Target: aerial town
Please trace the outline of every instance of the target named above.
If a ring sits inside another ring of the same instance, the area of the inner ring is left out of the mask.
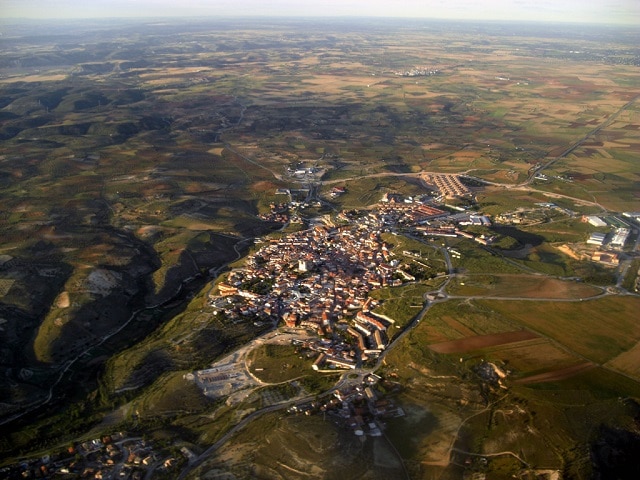
[[[458,176],[438,175],[428,179],[441,194],[436,198],[425,195],[414,198],[385,192],[378,204],[369,209],[342,211],[336,216],[335,221],[319,220],[308,229],[267,240],[258,240],[260,248],[246,260],[245,265],[228,273],[210,294],[209,303],[215,314],[224,316],[230,322],[254,321],[258,325],[283,324],[286,329],[311,332],[314,336],[303,345],[316,353],[313,370],[353,369],[372,364],[388,346],[395,322],[393,318],[376,313],[377,301],[367,295],[371,290],[387,286],[398,286],[416,280],[407,261],[396,257],[382,237],[384,233],[403,234],[419,238],[459,237],[473,240],[484,246],[491,246],[498,238],[499,234],[465,231],[464,227],[491,227],[492,221],[488,216],[459,207],[442,206],[442,198],[472,197],[473,193]],[[621,227],[609,234],[593,233],[584,245],[597,244],[599,250],[589,253],[591,260],[610,265],[616,265],[619,252],[624,245],[629,230]],[[542,222],[551,215],[576,216],[575,212],[548,202],[534,204],[530,210],[503,214],[496,220],[502,224]],[[285,222],[296,216],[289,214],[292,204],[303,205],[293,201],[272,205],[271,220]],[[598,227],[609,224],[591,215],[582,219]],[[335,187],[329,195],[339,195],[345,193],[345,187]],[[450,254],[456,257],[460,253],[452,249]]]
[[[281,335],[311,358],[309,366],[315,372],[360,371],[354,380],[340,384],[331,393],[315,400],[294,403],[288,410],[290,414],[324,413],[357,436],[364,438],[382,436],[386,419],[405,415],[383,392],[392,392],[400,386],[371,372],[394,336],[401,332],[394,319],[375,312],[379,302],[368,295],[372,290],[387,286],[399,286],[417,280],[407,259],[415,255],[407,251],[398,256],[383,238],[387,234],[432,240],[445,237],[466,238],[488,247],[498,240],[499,234],[478,234],[478,229],[465,231],[465,227],[490,227],[494,225],[535,224],[555,215],[575,217],[576,213],[549,202],[533,204],[530,208],[504,213],[493,219],[464,207],[444,204],[443,199],[474,196],[458,176],[434,176],[428,179],[437,189],[438,196],[405,197],[399,194],[385,193],[377,204],[367,209],[342,211],[332,220],[325,218],[312,222],[310,228],[267,239],[256,239],[257,250],[247,258],[243,266],[224,274],[209,295],[208,302],[213,313],[232,323],[252,321],[259,326],[283,327],[274,335]],[[160,454],[158,449],[138,438],[118,433],[68,447],[67,451],[8,468],[4,473],[32,479],[55,473],[80,475],[84,478],[142,478],[152,473],[171,475],[180,465],[194,460],[195,454],[185,447],[171,455]],[[582,243],[592,261],[615,267],[640,214],[626,212],[619,216],[582,216],[581,221],[601,230],[589,234]],[[205,395],[214,398],[228,397],[230,402],[248,397],[243,389],[256,381],[246,370],[243,354],[236,352],[207,368],[185,376],[198,385]],[[277,193],[289,196],[289,201],[273,205],[264,219],[285,224],[299,221],[298,208],[306,205],[295,198],[296,193],[288,190]],[[345,193],[346,187],[334,187],[328,195],[337,196]],[[449,256],[459,258],[460,252],[449,247]],[[431,269],[430,276],[446,275]],[[275,398],[273,405],[286,400]]]
[[[387,286],[399,286],[416,280],[406,259],[412,252],[397,256],[383,237],[385,233],[433,240],[438,237],[459,237],[473,240],[486,247],[498,240],[498,235],[465,231],[464,227],[491,227],[493,222],[487,215],[462,208],[442,205],[444,198],[472,198],[473,194],[457,175],[428,178],[441,194],[435,198],[425,195],[414,198],[385,193],[378,204],[369,209],[342,211],[331,221],[327,219],[313,223],[308,229],[266,240],[258,240],[259,249],[248,257],[242,268],[232,269],[209,295],[209,304],[216,315],[221,315],[231,322],[253,321],[257,325],[283,326],[279,331],[291,334],[289,341],[313,360],[309,367],[317,372],[345,371],[373,367],[400,329],[396,327],[394,319],[376,312],[377,301],[368,295],[372,290]],[[385,419],[404,415],[403,411],[376,388],[377,382],[390,382],[371,373],[338,388],[329,396],[313,401],[294,404],[288,411],[294,414],[328,413],[343,427],[364,438],[382,435]],[[251,375],[239,366],[239,356],[188,376],[210,397],[245,398],[242,390],[252,383]],[[610,233],[592,233],[581,247],[588,249],[591,260],[615,267],[630,230],[617,224],[629,225],[618,217],[603,220],[595,216],[584,216],[581,221],[597,227],[615,227]],[[530,209],[504,214],[494,220],[504,225],[546,221],[553,216],[576,217],[577,213],[549,202],[533,204]],[[272,206],[270,220],[285,223],[296,216],[291,201]],[[345,188],[333,187],[330,196],[343,195]],[[459,258],[460,252],[450,247],[449,256]],[[431,271],[432,276],[446,273]],[[632,213],[623,216],[632,220]],[[297,201],[295,207],[305,205]],[[305,333],[295,337],[295,332]]]
[[[343,212],[337,216],[342,225],[333,226],[317,224],[312,228],[270,240],[248,259],[245,266],[229,273],[210,300],[211,307],[233,321],[240,321],[244,318],[256,318],[263,322],[283,322],[287,327],[307,329],[331,342],[317,343],[318,356],[313,365],[313,369],[334,368],[355,368],[370,359],[375,359],[385,348],[389,340],[387,332],[395,320],[372,312],[377,303],[367,295],[371,290],[386,286],[398,286],[416,279],[394,255],[380,235],[398,228],[414,226],[427,235],[441,230],[440,226],[432,231],[428,227],[430,221],[449,216],[448,212],[430,205],[421,200],[406,201],[397,195],[385,195],[377,208],[361,212]]]

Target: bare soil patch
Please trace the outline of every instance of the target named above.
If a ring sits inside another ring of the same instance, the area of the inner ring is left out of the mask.
[[[22,76],[14,76],[6,78],[0,79],[0,83],[12,83],[17,81],[26,82],[32,82],[55,81],[60,81],[66,79],[69,75],[65,73],[58,74],[52,73],[50,74],[38,74]]]
[[[56,299],[55,303],[56,307],[61,308],[68,308],[70,305],[70,297],[68,292],[66,291],[62,291]]]
[[[464,353],[479,349],[500,345],[538,338],[536,334],[526,330],[519,330],[521,331],[508,332],[496,334],[475,336],[457,340],[429,345],[430,349],[438,353]]]

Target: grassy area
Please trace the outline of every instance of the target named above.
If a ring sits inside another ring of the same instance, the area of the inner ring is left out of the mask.
[[[450,295],[467,296],[529,297],[534,298],[562,298],[573,299],[586,298],[600,294],[601,290],[595,287],[579,282],[561,280],[552,278],[528,275],[479,275],[461,275],[448,285],[447,290]]]
[[[494,187],[487,187],[476,195],[476,200],[481,207],[483,212],[489,215],[495,215],[506,212],[511,212],[521,207],[530,208],[536,203],[548,201],[543,195],[537,192],[531,192],[497,189]]]
[[[577,242],[586,241],[590,233],[597,230],[594,227],[575,218],[571,218],[557,221],[524,227],[523,230],[532,234],[541,236],[545,242],[552,243],[565,242]]]
[[[304,376],[299,381],[301,386],[310,394],[319,394],[325,392],[335,386],[336,382],[340,379],[340,374],[314,374],[312,375]]]
[[[192,381],[185,380],[183,376],[187,371],[168,372],[158,379],[136,402],[136,407],[140,415],[147,417],[164,416],[175,416],[204,411],[212,406],[214,402],[205,396],[200,388]]]
[[[459,362],[458,355],[441,355],[430,351],[426,344],[433,342],[436,326],[440,324],[441,332],[453,338],[517,327],[522,315],[541,318],[542,307],[532,312],[523,302],[480,302],[479,316],[472,317],[464,311],[478,307],[453,301],[432,306],[428,316],[386,357],[384,373],[398,375],[405,388],[398,400],[405,410],[406,417],[389,422],[388,435],[405,458],[421,458],[423,463],[414,474],[442,472],[436,464],[448,455],[448,448],[455,439],[456,448],[480,454],[513,451],[524,457],[529,464],[578,472],[583,471],[578,465],[564,463],[587,452],[587,439],[595,439],[595,433],[590,422],[584,422],[584,418],[607,418],[610,425],[628,425],[634,410],[619,401],[620,394],[636,398],[640,393],[640,384],[622,375],[596,368],[567,379],[531,385],[511,385],[489,397],[493,401],[489,406],[481,400],[472,367],[483,358],[504,364],[515,376],[571,365],[580,360],[555,342],[543,338],[494,347],[462,356],[463,361]],[[498,477],[525,467],[508,455],[492,457],[486,465],[473,460],[470,469]],[[603,313],[613,304],[609,303],[601,306]],[[583,329],[590,330],[592,325],[581,322]],[[584,318],[585,312],[577,312],[575,318]],[[509,308],[495,309],[496,303]],[[448,326],[448,331],[442,331],[443,324]],[[483,321],[486,325],[474,331]],[[466,456],[455,457],[462,462]],[[503,316],[509,317],[509,321],[501,320]],[[564,323],[555,316],[556,323]],[[594,324],[603,320],[599,317]]]
[[[266,414],[248,425],[232,438],[228,447],[209,457],[205,462],[190,478],[201,478],[223,471],[239,478],[260,476],[264,473],[281,478],[369,478],[373,479],[392,478],[401,478],[404,472],[395,454],[384,441],[361,442],[352,432],[342,429],[330,420],[329,416],[284,416],[277,414]],[[372,459],[378,459],[375,465]],[[256,437],[263,440],[256,442]]]
[[[586,404],[590,400],[617,400],[623,397],[640,398],[640,385],[638,381],[605,368],[597,368],[560,381],[536,384],[526,387],[541,398],[549,396],[550,392],[568,392],[558,395],[558,403],[570,400],[566,396],[571,396],[576,403]]]
[[[443,254],[434,242],[426,241],[422,241],[402,235],[396,235],[384,233],[381,238],[390,246],[393,253],[402,259],[416,258],[416,256],[423,261],[433,263],[444,262]],[[408,256],[403,252],[410,252],[415,255]]]
[[[314,373],[311,369],[311,365],[316,355],[310,355],[303,353],[296,347],[292,345],[286,345],[266,344],[260,346],[252,351],[250,355],[249,366],[251,372],[262,381],[268,383],[280,383],[285,382]]]
[[[398,193],[402,192],[405,195],[417,195],[425,193],[425,189],[414,183],[410,183],[400,178],[392,176],[388,177],[366,178],[365,175],[373,173],[369,166],[363,167],[362,172],[355,172],[357,176],[349,180],[347,186],[346,193],[338,197],[333,201],[345,209],[366,207],[379,202],[385,193]]]
[[[531,271],[535,271],[552,276],[576,276],[576,272],[572,267],[572,262],[570,258],[548,244],[543,244],[532,249],[524,259],[514,259],[515,263],[520,264]]]
[[[401,329],[405,326],[420,312],[424,305],[424,295],[433,290],[431,286],[418,283],[397,287],[390,287],[384,288],[370,292],[369,296],[381,301],[381,305],[374,310],[375,313],[387,316],[394,320],[393,328],[390,329],[389,335],[393,336],[397,329]]]
[[[475,301],[471,302],[462,300],[452,300],[443,303],[439,303],[432,306],[423,320],[415,330],[415,336],[421,340],[425,345],[477,335],[487,335],[517,330],[517,326],[508,317],[482,305]]]
[[[502,257],[494,254],[480,247],[479,244],[469,240],[450,240],[448,239],[446,243],[459,252],[461,255],[452,257],[452,263],[456,272],[465,273],[499,274],[518,273],[522,273],[522,269],[506,260]]]

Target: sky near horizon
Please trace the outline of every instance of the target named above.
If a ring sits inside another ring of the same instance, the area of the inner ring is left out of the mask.
[[[250,16],[299,16],[316,17],[339,16],[372,17],[402,17],[471,20],[496,20],[617,24],[640,25],[640,0],[83,0],[0,0],[0,18],[97,18],[120,17],[199,17]]]

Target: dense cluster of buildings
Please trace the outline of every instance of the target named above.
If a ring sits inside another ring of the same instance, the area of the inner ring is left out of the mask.
[[[441,70],[430,67],[415,67],[409,70],[397,71],[396,70],[395,75],[407,77],[428,76],[433,76],[438,74]]]
[[[218,286],[209,300],[216,314],[221,313],[231,322],[252,321],[257,324],[272,323],[283,323],[286,327],[306,329],[330,341],[329,345],[317,344],[314,349],[319,353],[312,367],[317,370],[328,368],[356,368],[357,362],[378,356],[388,344],[387,331],[394,319],[378,316],[373,311],[377,303],[367,295],[371,290],[387,286],[398,286],[415,279],[394,256],[387,244],[382,239],[381,233],[401,229],[428,236],[461,236],[476,238],[471,234],[465,234],[453,225],[450,212],[430,205],[428,197],[407,198],[394,194],[385,194],[375,209],[343,211],[337,217],[340,226],[317,225],[309,229],[266,241],[247,261],[244,267],[233,270]],[[486,215],[462,214],[457,220],[461,224],[488,226],[492,223]],[[478,239],[485,244],[491,240],[484,238]]]
[[[217,288],[218,296],[211,298],[212,307],[222,310],[230,319],[257,318],[261,321],[283,322],[288,328],[303,328],[328,338],[335,338],[336,330],[344,331],[352,327],[360,350],[360,355],[366,355],[363,351],[386,346],[384,334],[390,321],[365,315],[374,305],[367,293],[373,289],[389,285],[399,285],[403,282],[399,264],[380,235],[381,231],[358,225],[338,227],[319,226],[269,241],[247,260],[245,267],[233,270]],[[349,353],[332,355],[322,352],[327,362],[347,369],[351,366]]]
[[[124,433],[116,433],[80,443],[71,445],[62,451],[6,467],[0,470],[0,477],[10,479],[65,478],[100,479],[141,480],[153,472],[166,473],[174,471],[180,461],[171,455],[163,454],[152,444],[140,438],[127,438]]]
[[[397,406],[377,388],[381,381],[385,383],[385,390],[393,391],[394,386],[373,373],[364,378],[361,384],[352,385],[336,390],[331,397],[315,402],[293,406],[289,409],[289,413],[303,413],[308,415],[321,412],[329,415],[336,419],[339,424],[350,430],[357,436],[363,437],[367,436],[376,437],[382,436],[382,432],[385,427],[385,419],[405,416],[403,409]]]
[[[453,174],[426,174],[422,177],[427,183],[435,185],[443,197],[448,198],[452,198],[468,196],[472,194],[471,190],[466,186],[462,182],[459,175]]]

